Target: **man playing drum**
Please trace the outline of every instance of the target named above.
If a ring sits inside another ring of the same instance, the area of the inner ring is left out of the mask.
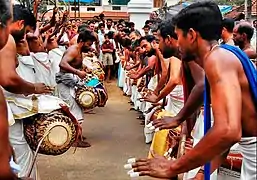
[[[147,175],[160,178],[170,178],[187,171],[198,167],[222,155],[230,149],[235,143],[239,142],[241,152],[243,157],[243,161],[241,171],[241,180],[255,180],[257,176],[256,167],[257,121],[257,110],[256,77],[256,71],[253,65],[245,54],[237,48],[229,45],[223,45],[219,47],[217,42],[220,37],[222,28],[222,16],[219,7],[213,2],[199,2],[191,5],[182,10],[174,19],[176,26],[176,32],[178,36],[178,42],[182,53],[194,55],[198,58],[196,61],[205,71],[210,88],[210,93],[214,118],[214,122],[213,126],[194,148],[179,159],[170,162],[163,157],[156,157],[153,159],[140,159],[133,165],[134,171],[139,172],[139,176]],[[206,105],[210,103],[206,100]]]
[[[87,72],[80,70],[82,67],[82,62],[83,60],[82,53],[86,53],[90,50],[91,46],[96,40],[96,38],[92,32],[88,30],[83,30],[79,35],[77,40],[77,44],[72,46],[65,52],[60,64],[60,72],[56,74],[56,80],[57,86],[59,93],[59,97],[63,100],[70,105],[70,110],[74,117],[82,124],[83,122],[83,111],[81,107],[79,106],[75,100],[74,96],[71,95],[71,91],[74,91],[74,86],[76,86],[79,80],[83,80],[86,76]],[[85,138],[82,138],[77,144],[78,147],[90,147],[89,143],[85,141]]]
[[[9,163],[11,155],[11,148],[9,143],[8,134],[8,113],[5,99],[1,88],[0,91],[0,120],[1,118],[0,125],[0,160],[1,164],[0,169],[0,179],[3,180],[11,180],[15,179],[15,175],[14,174],[11,170]],[[1,9],[0,10],[0,52],[2,49],[6,44],[8,40],[9,34],[9,26],[11,22],[12,18],[11,9],[10,11],[11,5],[10,1],[2,0],[0,2]],[[1,61],[4,59],[0,59]]]

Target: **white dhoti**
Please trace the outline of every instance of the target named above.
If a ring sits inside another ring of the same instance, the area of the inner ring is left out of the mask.
[[[151,130],[147,127],[145,126],[150,123],[150,119],[151,117],[157,109],[159,107],[154,107],[150,112],[145,115],[145,124],[144,131],[145,139],[145,143],[147,144],[151,142],[152,142],[154,134],[154,130]]]
[[[58,73],[56,77],[57,83],[58,83],[57,85],[58,97],[68,104],[70,108],[70,111],[75,118],[81,123],[83,123],[84,118],[83,116],[83,112],[82,108],[78,105],[75,99],[75,91],[74,87],[78,81],[78,79],[74,74],[68,73]],[[66,81],[70,81],[71,82],[66,82]],[[67,85],[70,84],[69,86]]]
[[[131,82],[132,80],[127,76],[128,72],[129,71],[125,71],[125,75],[124,79],[123,90],[124,94],[128,95],[129,97],[131,94]]]
[[[195,147],[198,142],[203,138],[204,134],[204,113],[202,110],[198,118],[197,119],[194,127],[191,134],[192,134],[193,140],[193,147]],[[187,173],[184,174],[184,176],[183,180],[189,180],[195,177],[201,168],[202,167],[198,167],[198,168],[192,170]],[[211,174],[211,180],[217,180],[217,170]],[[211,115],[212,123],[213,125],[213,114],[211,111]]]
[[[238,148],[241,153],[243,157],[242,165],[241,170],[241,175],[240,180],[256,180],[257,178],[257,137],[243,137],[239,143],[239,147]]]
[[[137,94],[137,86],[136,85],[132,85],[131,90],[131,97],[130,98],[131,102],[135,103],[136,102]]]
[[[145,119],[145,125],[144,129],[145,141],[146,143],[150,143],[152,141],[154,133],[154,131],[149,129],[149,128],[145,126],[148,124],[149,124],[150,120],[151,117],[157,108],[153,108],[149,113],[146,113],[149,109],[153,107],[152,103],[148,102],[145,102],[145,107],[144,111]],[[148,84],[148,87],[147,88],[152,91],[154,91],[158,83],[158,75],[154,75],[156,76],[153,76],[150,80]]]
[[[24,136],[23,125],[23,120],[16,120],[14,125],[10,126],[9,129],[9,139],[12,146],[14,150],[17,163],[20,167],[20,171],[18,175],[20,177],[24,177],[28,175],[30,168],[33,162],[34,154],[33,152],[27,143],[27,142]],[[32,170],[31,176],[30,177],[36,180],[40,179],[39,178],[36,166],[36,164],[35,164]]]
[[[183,107],[184,105],[184,101],[183,86],[181,85],[177,85],[173,90],[167,97],[167,106],[166,104],[165,110],[174,115],[177,115]]]

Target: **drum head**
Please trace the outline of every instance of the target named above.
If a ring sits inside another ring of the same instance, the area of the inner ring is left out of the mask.
[[[55,111],[48,114],[39,114],[28,119],[25,119],[23,124],[24,130],[25,138],[32,150],[36,150],[38,145],[42,138],[44,139],[42,143],[39,148],[39,153],[47,155],[59,155],[65,153],[72,145],[75,141],[76,135],[76,130],[75,126],[70,118],[63,114],[62,111]]]
[[[93,106],[95,101],[96,101],[94,93],[93,93],[89,91],[85,91],[83,92],[79,95],[79,99],[80,103],[83,107],[88,108]]]
[[[52,145],[57,146],[62,146],[67,143],[70,139],[69,134],[67,129],[68,128],[62,125],[58,125],[54,127],[50,130],[48,137],[48,140]]]
[[[84,87],[79,87],[76,91],[76,98],[75,98],[77,103],[83,108],[86,109],[91,109],[95,107],[97,105],[98,101],[98,94],[94,91],[93,87],[89,87],[83,86]]]

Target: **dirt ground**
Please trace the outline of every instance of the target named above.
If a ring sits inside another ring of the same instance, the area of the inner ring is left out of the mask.
[[[85,121],[83,125],[84,134],[92,145],[92,147],[85,149],[77,149],[76,153],[73,155],[74,148],[72,148],[63,155],[57,156],[46,156],[40,155],[38,158],[38,167],[41,178],[41,180],[128,180],[130,179],[123,167],[129,157],[146,157],[150,146],[144,143],[143,127],[140,123],[140,121],[136,119],[138,113],[129,111],[130,105],[128,104],[129,98],[123,96],[121,90],[116,87],[116,82],[112,82],[111,84],[107,84],[109,99],[105,108],[96,108],[95,110],[96,114],[85,114]],[[145,177],[147,178],[136,178],[140,180],[148,180],[152,178]]]

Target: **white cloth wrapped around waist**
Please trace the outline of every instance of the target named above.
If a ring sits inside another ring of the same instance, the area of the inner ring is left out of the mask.
[[[183,86],[181,85],[177,85],[173,90],[167,97],[167,106],[166,104],[165,110],[172,114],[177,115],[183,107],[184,105],[184,99]]]
[[[243,157],[242,165],[241,170],[241,175],[240,180],[256,180],[257,178],[257,137],[242,137],[239,143],[238,149],[241,153]]]
[[[64,101],[54,96],[46,95],[34,95],[26,96],[9,93],[7,91],[6,95],[6,99],[9,105],[13,115],[14,119],[21,119],[29,117],[39,113],[49,113],[55,110],[61,109],[60,108],[60,104],[61,104],[67,105]]]
[[[148,89],[154,91],[157,86],[158,82],[158,75],[154,75],[156,76],[153,76],[150,80],[148,84]]]
[[[204,134],[204,113],[202,109],[197,119],[194,127],[191,133],[191,134],[193,138],[193,147],[195,147],[198,142],[203,138]],[[184,176],[183,180],[189,180],[195,177],[196,176],[200,169],[200,167],[197,168],[192,170],[184,174]],[[217,170],[211,174],[211,180],[217,180]],[[212,108],[211,110],[211,114],[212,126],[213,124],[213,117]]]

